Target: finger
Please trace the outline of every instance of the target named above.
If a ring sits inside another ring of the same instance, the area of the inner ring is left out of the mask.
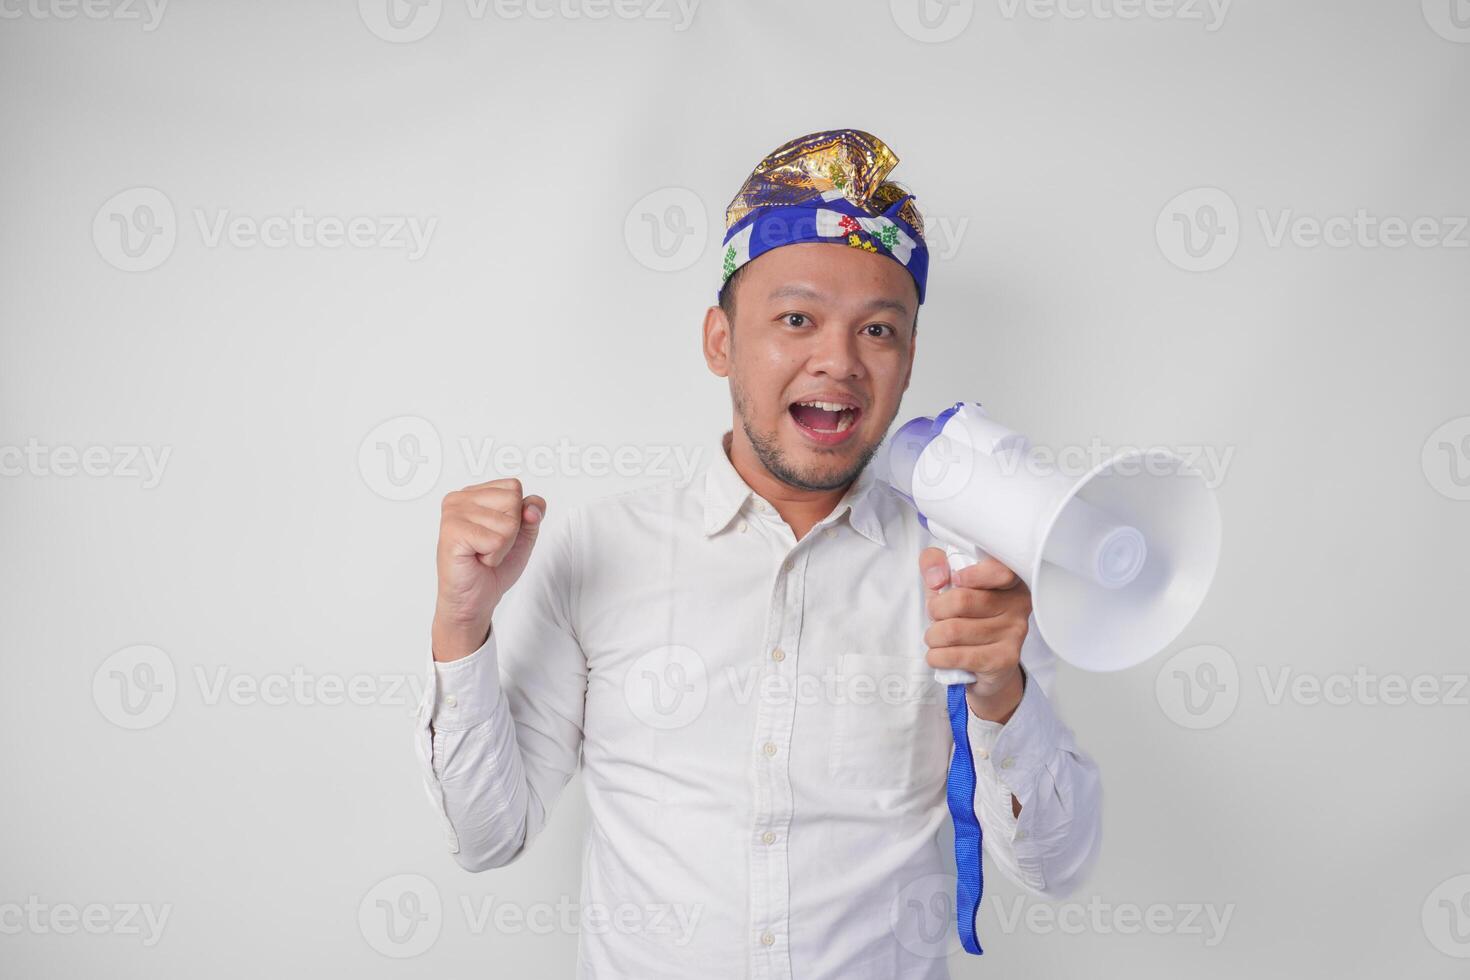
[[[456,502],[467,507],[491,510],[513,516],[518,517],[526,501],[517,490],[502,487],[473,491],[462,491],[462,495]]]
[[[922,550],[919,556],[919,563],[921,575],[927,589],[935,591],[942,589],[950,580],[950,570],[946,553],[943,549],[931,546]]]
[[[1021,583],[1020,578],[1009,568],[993,556],[961,569],[954,576],[954,584],[966,588],[1004,590],[1010,589]]]
[[[506,477],[464,487],[462,492],[474,492],[491,489],[506,489],[511,490],[518,496],[523,495],[523,488],[520,479],[513,477]]]
[[[533,525],[539,524],[545,514],[547,505],[545,499],[538,495],[530,495],[523,500],[522,522]]]
[[[957,646],[968,646],[1007,641],[1013,638],[1019,628],[1010,617],[996,617],[987,619],[958,618],[939,620],[931,624],[925,631],[924,640],[926,645],[933,648]]]
[[[931,648],[926,652],[926,661],[930,667],[937,669],[960,669],[983,675],[1007,669],[1017,661],[1010,648],[1002,644],[982,644]]]
[[[1014,604],[1010,593],[959,587],[955,587],[939,593],[931,592],[926,595],[926,609],[931,620],[940,620],[954,618],[991,618],[1002,614]]]
[[[457,555],[473,554],[490,566],[498,563],[497,554],[509,547],[508,541],[513,540],[512,536],[499,529],[488,527],[476,522],[465,519],[455,519],[445,526],[444,543],[450,554]]]

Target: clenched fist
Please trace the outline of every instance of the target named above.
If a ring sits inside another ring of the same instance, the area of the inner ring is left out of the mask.
[[[467,656],[483,645],[489,633],[494,608],[522,574],[532,550],[547,506],[542,496],[524,496],[520,480],[507,477],[448,493],[443,502],[437,553],[438,593],[432,631],[432,651],[436,661],[447,662]]]
[[[967,700],[973,712],[980,718],[1004,724],[1020,703],[1025,683],[1020,667],[1021,648],[1027,634],[1032,605],[1028,587],[1016,574],[997,559],[989,558],[952,573],[944,550],[933,546],[920,552],[920,566],[926,585],[926,608],[933,622],[925,633],[928,665],[937,668],[956,668],[975,673],[977,680],[967,686]]]

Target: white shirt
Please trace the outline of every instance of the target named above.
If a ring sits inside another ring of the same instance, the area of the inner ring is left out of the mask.
[[[458,864],[475,872],[519,860],[580,763],[591,817],[583,856],[579,975],[604,980],[671,978],[941,980],[958,945],[954,917],[954,861],[945,786],[952,743],[942,689],[925,663],[927,617],[917,555],[933,541],[907,502],[866,468],[834,510],[799,541],[774,508],[745,485],[726,455],[728,432],[710,445],[705,470],[684,488],[670,483],[595,500],[544,526],[524,574],[496,609],[488,642],[468,658],[432,666],[416,739],[428,789]],[[1022,703],[1004,726],[968,717],[988,873],[999,869],[1032,893],[1056,898],[1075,887],[1097,853],[1100,831],[1099,773],[1046,700],[1056,662],[1033,622],[1021,659],[1027,678]]]

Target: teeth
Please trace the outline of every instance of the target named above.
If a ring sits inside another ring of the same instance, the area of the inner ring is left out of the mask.
[[[853,423],[853,416],[844,412],[839,418],[836,431],[841,432],[850,428]]]
[[[850,407],[840,403],[820,401],[803,401],[797,403],[804,406],[815,407],[826,411],[839,412]]]

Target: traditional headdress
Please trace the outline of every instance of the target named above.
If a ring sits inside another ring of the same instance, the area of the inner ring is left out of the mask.
[[[889,256],[904,265],[915,281],[920,303],[924,302],[928,263],[922,220],[911,194],[885,178],[900,161],[879,138],[857,129],[818,132],[790,141],[771,153],[755,169],[727,208],[721,289],[738,267],[779,246],[805,242],[830,242]]]

